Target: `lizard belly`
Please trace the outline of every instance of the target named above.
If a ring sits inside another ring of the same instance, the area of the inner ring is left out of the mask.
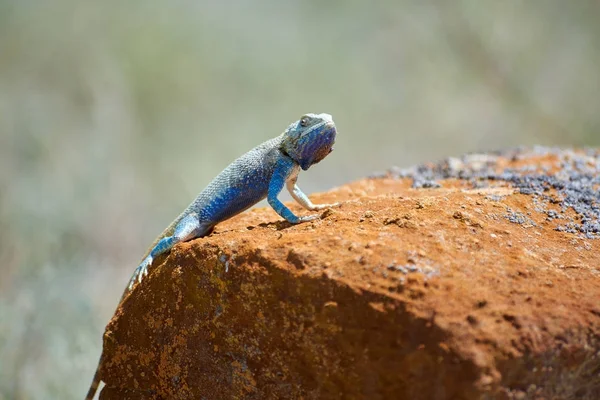
[[[216,178],[202,194],[199,216],[201,221],[211,222],[215,224],[230,218],[266,198],[272,173],[271,168],[264,168],[262,169],[256,169],[250,173],[243,173],[229,174]]]
[[[213,222],[215,224],[228,219],[244,211],[265,198],[267,194],[267,189],[268,185],[262,190],[256,190],[256,188],[251,188],[247,189],[234,187],[228,188],[222,192],[209,203],[204,208],[201,215],[201,220]]]
[[[276,162],[281,155],[278,149],[279,137],[264,143],[237,159],[222,171],[206,188],[199,196],[194,205],[194,210],[199,216],[201,222],[207,222],[215,224],[230,218],[266,198]]]

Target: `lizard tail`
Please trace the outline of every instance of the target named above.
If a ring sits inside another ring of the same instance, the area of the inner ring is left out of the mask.
[[[102,361],[101,357],[96,370],[91,384],[87,394],[85,400],[93,400],[101,380],[99,372],[100,372],[100,365]]]

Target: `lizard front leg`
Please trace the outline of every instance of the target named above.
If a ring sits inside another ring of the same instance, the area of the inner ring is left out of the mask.
[[[289,192],[296,202],[297,202],[301,205],[306,209],[310,211],[315,211],[324,209],[334,207],[340,206],[340,203],[322,204],[314,204],[302,190],[298,187],[296,183],[298,177],[299,167],[295,167],[286,182],[286,187]]]
[[[267,198],[268,202],[271,206],[278,214],[289,222],[293,224],[315,220],[319,218],[319,215],[314,215],[298,217],[277,198],[289,177],[293,174],[294,170],[297,169],[297,164],[292,160],[286,157],[282,157],[277,163],[270,181],[269,185]]]

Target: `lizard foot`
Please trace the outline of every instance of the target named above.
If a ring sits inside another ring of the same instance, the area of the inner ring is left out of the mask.
[[[153,260],[152,256],[148,255],[136,269],[133,274],[127,289],[131,290],[136,280],[140,283],[144,277],[148,275],[148,268],[151,264]]]
[[[318,210],[322,210],[324,209],[337,207],[341,206],[341,203],[339,202],[335,202],[337,203],[325,204],[317,204],[313,206],[313,210],[317,211]]]

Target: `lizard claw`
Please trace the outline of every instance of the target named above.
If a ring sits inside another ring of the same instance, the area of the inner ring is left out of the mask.
[[[307,222],[319,219],[320,217],[320,215],[308,215],[310,216],[305,216],[299,217],[298,222],[302,223],[303,222]]]
[[[314,205],[314,210],[322,210],[324,209],[337,207],[341,206],[341,203],[339,202],[335,202],[337,203],[325,204],[320,204]]]
[[[313,221],[324,217],[328,214],[326,212],[321,215],[318,214],[300,217],[298,219],[298,223]],[[311,209],[315,211],[341,206],[340,205],[342,204],[338,202],[338,203],[327,204],[323,204],[313,205],[315,206]]]

